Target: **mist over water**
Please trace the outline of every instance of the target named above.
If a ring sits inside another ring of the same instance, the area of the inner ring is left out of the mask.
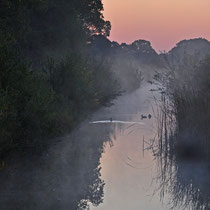
[[[14,157],[17,161],[12,164],[8,161],[8,166],[0,174],[1,195],[0,200],[1,210],[16,209],[56,209],[81,210],[85,209],[96,210],[106,210],[110,209],[117,210],[125,210],[129,209],[134,210],[140,209],[157,210],[167,210],[173,206],[172,191],[167,191],[167,175],[169,179],[169,174],[165,173],[166,179],[162,179],[161,163],[154,157],[155,140],[157,136],[157,119],[156,112],[157,108],[154,98],[158,99],[160,95],[157,91],[149,91],[157,87],[149,84],[144,84],[141,88],[129,94],[120,97],[113,101],[113,106],[101,109],[97,112],[89,119],[82,123],[69,135],[56,140],[56,144],[49,149],[42,157],[25,159],[26,158]],[[186,182],[185,178],[189,177],[195,170],[200,172],[199,175],[194,176],[194,181],[200,185],[201,189],[207,182],[203,178],[198,182],[205,173],[206,168],[198,164],[196,168],[192,162],[191,164],[184,162],[178,171],[180,188],[182,182]],[[152,114],[152,119],[141,119],[142,114],[146,116]],[[182,207],[180,206],[173,209],[192,209],[188,206]],[[165,188],[164,197],[162,193]]]
[[[100,210],[111,209],[121,210],[128,209],[167,209],[167,207],[160,202],[158,193],[153,193],[158,189],[158,185],[156,181],[157,175],[156,165],[151,151],[145,149],[151,146],[151,145],[156,133],[155,118],[152,108],[152,96],[155,96],[149,91],[152,86],[146,85],[141,89],[127,96],[125,96],[119,99],[114,106],[109,109],[110,112],[119,116],[122,113],[121,117],[125,119],[131,119],[135,122],[141,119],[141,114],[148,115],[150,112],[154,117],[150,120],[145,118],[142,122],[145,124],[135,124],[132,126],[126,126],[122,129],[117,130],[116,134],[113,138],[113,146],[111,147],[107,143],[105,147],[105,151],[102,155],[100,163],[102,178],[105,182],[104,193],[104,203],[97,207],[91,207],[91,209],[102,209]],[[139,107],[135,107],[138,103]]]
[[[93,115],[92,119],[85,121],[70,135],[57,140],[55,145],[50,148],[46,154],[39,158],[36,157],[27,159],[19,157],[13,157],[17,161],[8,162],[8,166],[0,173],[0,183],[2,188],[0,201],[1,209],[39,209],[79,209],[86,209],[86,202],[91,203],[97,206],[102,203],[109,203],[112,207],[112,203],[123,196],[117,193],[120,191],[129,190],[132,185],[138,185],[137,189],[132,192],[141,197],[142,190],[141,186],[142,174],[148,180],[144,188],[148,188],[152,180],[151,166],[152,154],[145,152],[143,159],[142,140],[144,134],[147,141],[153,137],[154,123],[154,118],[141,121],[141,114],[148,114],[152,112],[148,98],[149,92],[147,86],[131,94],[120,97],[114,101],[114,105],[109,108],[104,108]],[[113,200],[110,202],[106,198],[111,195],[108,190],[111,184],[106,179],[117,179],[116,185],[122,185],[122,187],[113,186],[114,192]],[[124,181],[123,178],[134,181],[131,185],[123,186]],[[101,121],[109,122],[110,118],[114,119],[109,123],[97,123],[93,124],[88,122]],[[129,200],[134,202],[133,193]],[[149,180],[147,172],[151,175]],[[114,162],[120,168],[115,167]],[[148,168],[145,172],[144,168]],[[114,148],[116,152],[112,151]]]

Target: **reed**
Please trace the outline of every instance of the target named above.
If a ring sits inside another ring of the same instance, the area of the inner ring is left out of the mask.
[[[162,92],[161,99],[158,101],[159,109],[157,116],[158,140],[156,145],[155,154],[158,164],[160,187],[159,189],[162,200],[167,192],[172,196],[170,205],[172,209],[175,208],[202,210],[210,209],[210,191],[209,187],[210,181],[210,167],[209,163],[210,155],[210,73],[210,59],[207,60],[190,71],[188,69],[173,71],[169,73],[160,75],[156,75],[155,79],[158,81],[165,91]]]

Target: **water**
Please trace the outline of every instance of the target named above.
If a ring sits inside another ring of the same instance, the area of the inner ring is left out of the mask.
[[[114,101],[112,107],[101,109],[89,119],[83,123],[69,135],[58,139],[52,142],[53,146],[44,154],[40,157],[33,157],[23,158],[19,156],[14,156],[10,161],[6,162],[6,168],[0,170],[0,205],[2,210],[12,210],[16,209],[27,210],[82,210],[90,208],[90,210],[168,210],[172,205],[174,198],[172,194],[174,190],[167,190],[167,186],[162,190],[164,185],[174,186],[172,182],[161,183],[161,176],[161,167],[160,162],[156,159],[152,150],[157,133],[155,112],[156,108],[154,97],[158,97],[158,93],[149,91],[151,86],[147,85],[128,95],[123,96]],[[192,188],[193,183],[189,182],[192,178],[187,179],[192,173],[193,164],[183,163],[176,172],[172,173],[178,176],[176,186],[179,186],[179,190],[183,191],[181,186],[186,189]],[[206,180],[200,181],[200,176],[196,176],[195,183],[199,182],[199,187],[196,188],[199,193],[201,188],[209,197],[209,191],[205,188],[210,184]],[[202,172],[202,176],[207,173],[206,168],[197,163],[198,170]],[[152,119],[141,119],[141,114],[147,115],[152,114]],[[194,209],[187,206],[182,208],[178,205],[173,209]],[[184,195],[193,194],[188,189]],[[177,203],[183,198],[178,198]],[[167,177],[167,173],[163,174]]]
[[[115,136],[112,137],[113,144],[112,148],[107,144],[100,160],[100,163],[102,178],[105,182],[104,193],[104,202],[97,207],[91,206],[90,210],[105,210],[109,209],[118,210],[125,210],[129,209],[136,210],[142,209],[161,210],[168,209],[167,205],[160,201],[160,197],[158,192],[157,173],[156,162],[151,150],[146,149],[151,146],[157,132],[155,118],[152,108],[155,109],[152,97],[154,94],[149,91],[151,87],[147,86],[133,93],[128,96],[124,96],[117,101],[114,106],[106,110],[104,116],[106,118],[110,116],[116,116],[117,119],[120,118],[128,121],[132,126],[127,125],[121,129],[117,129]],[[141,120],[141,114],[147,115],[152,114],[153,115],[152,119],[147,119]],[[129,120],[130,120],[134,123],[132,124]]]

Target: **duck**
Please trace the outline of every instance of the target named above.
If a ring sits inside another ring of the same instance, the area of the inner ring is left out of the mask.
[[[142,114],[141,115],[141,119],[147,119],[147,116],[146,116]]]

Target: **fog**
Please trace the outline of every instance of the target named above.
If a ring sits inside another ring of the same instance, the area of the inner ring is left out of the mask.
[[[0,174],[1,193],[0,204],[2,209],[86,209],[89,204],[104,209],[126,209],[122,207],[124,203],[116,201],[124,196],[118,193],[131,189],[131,185],[126,184],[124,178],[128,181],[133,180],[132,185],[138,185],[140,188],[132,190],[132,196],[128,194],[129,202],[125,205],[130,206],[148,205],[149,200],[143,202],[145,196],[147,196],[148,191],[144,191],[144,187],[148,188],[150,192],[150,198],[152,199],[152,190],[158,186],[149,186],[155,176],[150,170],[154,170],[154,163],[151,152],[146,152],[143,157],[142,139],[144,135],[145,141],[150,141],[155,133],[155,118],[141,120],[141,114],[147,115],[152,113],[151,105],[153,94],[149,90],[150,86],[144,84],[142,88],[137,90],[130,94],[124,95],[113,101],[114,105],[109,108],[103,108],[97,112],[89,119],[80,124],[70,135],[53,140],[55,146],[51,146],[47,152],[40,157],[27,158],[18,156],[12,157],[7,166]],[[158,204],[160,209],[163,209],[156,195],[151,205],[151,209]],[[109,182],[109,178],[118,180],[118,184],[114,182]],[[123,167],[119,168],[112,165],[114,163],[120,166],[123,162]],[[120,156],[126,161],[113,159]],[[140,186],[145,182],[142,180],[146,180],[146,186]],[[109,193],[115,193],[110,199]],[[115,150],[110,154],[112,146]],[[142,165],[134,164],[142,161]],[[105,204],[104,208],[102,204],[104,199]],[[110,118],[113,119],[111,123]],[[147,170],[143,169],[149,167]]]
[[[184,209],[208,209],[209,201],[209,170],[207,162],[200,156],[195,156],[191,135],[185,135],[185,141],[178,144],[172,151],[170,142],[167,150],[162,149],[173,136],[173,132],[168,132],[171,136],[168,140],[160,135],[170,128],[170,123],[160,132],[160,117],[164,115],[166,109],[172,109],[164,105],[166,99],[170,100],[165,93],[166,87],[160,85],[159,80],[148,83],[145,79],[138,90],[126,93],[112,101],[112,106],[100,109],[87,119],[79,124],[69,135],[51,140],[52,144],[42,155],[34,155],[30,157],[14,153],[7,162],[5,168],[1,170],[0,177],[1,192],[0,203],[2,210],[25,209],[60,209],[81,210],[86,209],[95,210],[102,210],[113,209],[117,210],[158,209],[162,210],[172,208],[177,210]],[[189,127],[185,126],[185,133],[189,133]],[[196,151],[200,154],[197,147]],[[154,75],[158,73],[154,71]]]

